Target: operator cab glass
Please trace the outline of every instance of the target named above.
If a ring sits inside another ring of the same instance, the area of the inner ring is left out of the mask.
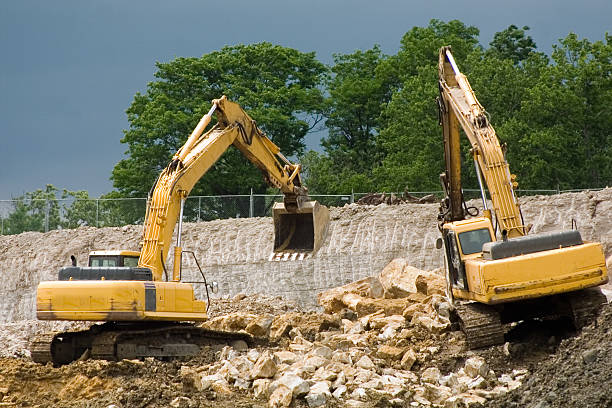
[[[464,255],[468,255],[480,252],[482,252],[482,247],[484,243],[491,242],[492,240],[488,227],[474,230],[465,231],[458,234],[461,249]]]
[[[114,267],[118,266],[118,261],[117,256],[96,256],[94,257],[90,257],[89,262],[89,266],[94,267]]]
[[[90,256],[89,261],[89,266],[94,267],[137,267],[139,258],[138,256],[132,256],[122,255],[110,256],[106,255],[106,256],[97,255],[95,256]]]
[[[128,267],[137,267],[138,265],[138,263],[139,257],[127,256],[123,256],[123,266]]]

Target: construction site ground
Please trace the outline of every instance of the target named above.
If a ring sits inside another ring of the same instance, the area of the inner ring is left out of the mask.
[[[3,290],[2,313],[0,324],[0,406],[59,407],[265,407],[270,406],[317,407],[412,407],[600,407],[612,406],[612,304],[605,305],[598,319],[578,332],[569,321],[528,321],[506,326],[506,343],[477,351],[467,349],[464,335],[447,321],[448,305],[443,295],[443,282],[438,265],[413,264],[410,253],[402,254],[378,270],[317,291],[312,305],[302,299],[273,295],[265,285],[260,292],[234,293],[213,300],[205,328],[248,332],[259,339],[250,350],[242,344],[224,344],[204,348],[198,357],[168,362],[152,359],[111,362],[86,359],[60,367],[31,363],[27,345],[38,332],[85,327],[90,323],[38,322],[33,317],[32,290],[40,279],[49,279],[50,271],[37,272],[27,261],[28,256],[41,262],[35,251],[69,258],[65,255],[78,252],[81,260],[87,249],[82,240],[97,240],[97,245],[118,246],[137,239],[138,227],[96,229],[84,228],[70,232],[32,233],[0,238],[3,277],[14,276]],[[540,230],[551,230],[566,206],[587,238],[603,242],[609,270],[612,262],[612,189],[599,192],[572,194],[550,197],[531,197],[523,199],[527,220],[534,221]],[[383,206],[348,207],[331,211],[337,232],[340,224],[367,217],[397,218],[408,210],[413,218],[422,211],[428,222],[436,217],[433,204],[406,204]],[[190,227],[194,230],[219,227],[218,222]],[[246,223],[250,220],[225,220],[226,225]],[[603,290],[610,296],[610,283]],[[255,255],[252,264],[261,262]]]

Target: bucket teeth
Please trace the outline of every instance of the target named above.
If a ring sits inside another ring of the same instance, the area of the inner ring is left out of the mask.
[[[268,261],[274,261],[278,262],[285,261],[303,261],[311,256],[311,252],[286,252],[281,251],[277,252],[271,252],[270,257],[269,255]]]

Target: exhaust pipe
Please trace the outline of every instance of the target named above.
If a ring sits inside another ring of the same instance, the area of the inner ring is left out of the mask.
[[[316,201],[306,201],[296,211],[288,211],[283,203],[275,203],[272,210],[274,225],[274,252],[280,252],[284,253],[293,252],[315,252],[321,247],[325,240],[329,224],[329,211],[327,207],[321,205]]]

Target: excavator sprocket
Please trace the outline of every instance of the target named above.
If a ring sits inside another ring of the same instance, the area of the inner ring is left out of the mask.
[[[253,345],[254,339],[246,333],[227,332],[204,329],[191,324],[171,323],[123,323],[109,322],[104,324],[93,326],[88,330],[73,332],[46,333],[36,338],[32,343],[30,349],[33,362],[44,364],[50,362],[56,366],[67,364],[84,356],[99,359],[114,361],[125,359],[137,359],[149,357],[164,359],[172,359],[197,355],[203,346],[230,343],[243,339],[248,345]]]
[[[495,308],[484,304],[476,303],[467,303],[456,306],[456,312],[459,319],[459,323],[462,330],[466,336],[467,343],[470,349],[481,348],[504,343],[504,332],[499,313]]]

